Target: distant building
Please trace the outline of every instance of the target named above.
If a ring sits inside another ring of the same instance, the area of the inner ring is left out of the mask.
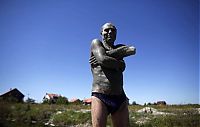
[[[72,99],[71,100],[70,98],[69,103],[77,104],[81,104],[83,102],[79,99],[75,98]]]
[[[90,98],[85,99],[83,101],[84,105],[91,105],[92,99]]]
[[[2,100],[12,102],[23,102],[24,96],[24,94],[23,94],[16,88],[12,89],[9,89],[11,90],[1,95],[0,96],[0,100]]]
[[[155,104],[160,105],[164,105],[168,104],[164,101],[157,101],[157,103]]]
[[[55,103],[58,98],[62,96],[61,95],[50,93],[45,93],[47,94],[43,97],[43,101],[54,103]]]

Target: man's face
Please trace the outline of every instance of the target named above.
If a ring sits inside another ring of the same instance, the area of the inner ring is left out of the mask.
[[[113,45],[115,40],[116,40],[116,32],[117,32],[115,27],[111,24],[105,24],[102,28],[102,30],[101,34],[103,38],[104,41],[105,39],[106,43],[108,43]]]

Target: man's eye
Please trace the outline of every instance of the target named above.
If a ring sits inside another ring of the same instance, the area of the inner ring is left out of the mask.
[[[111,29],[112,32],[115,32],[115,29],[110,28],[108,29],[104,29],[104,31],[108,33]]]
[[[109,29],[106,29],[103,31],[108,32],[109,32]]]

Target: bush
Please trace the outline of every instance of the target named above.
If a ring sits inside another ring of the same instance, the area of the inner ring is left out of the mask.
[[[55,115],[53,119],[53,123],[56,123],[54,124],[62,126],[67,125],[72,125],[83,124],[91,121],[91,116],[90,112],[85,113],[81,112],[76,112],[72,110],[68,111],[66,111],[63,113]]]
[[[24,102],[34,104],[35,102],[35,100],[31,98],[29,98]]]
[[[67,98],[65,97],[59,96],[59,97],[52,99],[49,100],[45,99],[44,99],[42,103],[45,104],[60,104],[58,105],[63,104],[68,104],[69,103]]]
[[[56,104],[68,104],[68,99],[65,97],[60,97],[62,96],[58,97],[58,99],[56,99]]]

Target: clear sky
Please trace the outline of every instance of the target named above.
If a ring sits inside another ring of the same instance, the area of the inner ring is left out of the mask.
[[[74,98],[78,98],[82,99],[90,97],[92,80],[92,76],[89,63],[90,47],[92,39],[97,38],[101,39],[100,32],[100,27],[107,22],[111,22],[116,25],[118,30],[116,44],[121,43],[128,45],[134,45],[137,49],[137,55],[125,58],[126,65],[126,69],[124,73],[124,89],[131,102],[134,101],[141,104],[163,100],[170,104],[199,103],[199,7],[199,0],[95,0],[21,0],[0,0],[0,95],[6,92],[11,88],[17,88],[26,96],[25,100],[28,96],[40,103],[46,93],[52,93],[64,95],[69,99]]]

